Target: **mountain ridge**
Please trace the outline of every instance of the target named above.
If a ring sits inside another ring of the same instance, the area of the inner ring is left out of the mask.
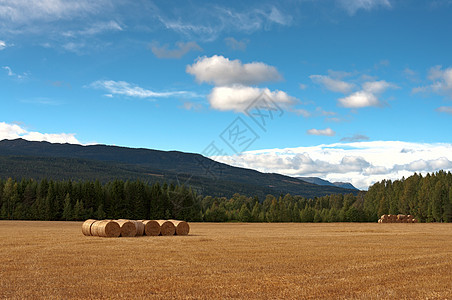
[[[37,142],[18,139],[0,141],[0,163],[1,169],[0,176],[4,177],[13,174],[17,177],[31,176],[46,177],[61,179],[80,179],[100,177],[107,181],[115,178],[130,179],[144,179],[150,181],[164,180],[192,186],[202,194],[211,194],[228,196],[236,192],[263,197],[267,194],[279,195],[288,193],[308,197],[313,197],[339,193],[355,193],[358,191],[332,186],[321,186],[291,177],[273,173],[263,173],[255,170],[236,167],[214,161],[200,154],[175,151],[166,151],[142,148],[132,148],[97,144],[96,145],[56,144],[45,142]],[[19,166],[22,171],[16,170]]]

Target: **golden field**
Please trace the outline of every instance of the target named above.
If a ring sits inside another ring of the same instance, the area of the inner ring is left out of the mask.
[[[34,299],[38,298],[77,299],[121,298],[134,299],[385,299],[452,299],[452,224],[365,224],[347,223],[325,224],[294,224],[190,223],[191,228],[189,236],[116,238],[87,237],[81,234],[81,222],[0,221],[0,299]]]

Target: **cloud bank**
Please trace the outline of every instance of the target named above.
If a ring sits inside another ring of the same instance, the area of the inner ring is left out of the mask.
[[[236,155],[211,157],[215,160],[236,166],[255,169],[264,172],[273,172],[291,176],[313,176],[332,181],[339,181],[350,182],[355,186],[361,189],[366,189],[375,182],[385,179],[395,180],[410,176],[415,172],[423,174],[440,170],[452,171],[452,144],[431,144],[396,141],[359,142],[326,144],[310,147],[305,147],[248,151]]]
[[[54,134],[44,133],[29,131],[17,124],[13,124],[2,122],[0,122],[0,140],[9,139],[16,139],[21,138],[30,141],[45,141],[53,143],[60,143],[81,144],[76,138],[74,133],[62,133]]]

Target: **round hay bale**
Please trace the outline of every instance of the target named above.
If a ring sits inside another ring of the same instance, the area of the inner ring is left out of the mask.
[[[389,215],[385,214],[381,216],[381,219],[388,219],[389,217]]]
[[[160,235],[161,228],[159,223],[157,221],[153,220],[145,220],[141,222],[144,224],[144,231],[146,236],[156,236]]]
[[[91,225],[90,232],[92,236],[99,236],[98,233],[98,226],[101,221],[96,221]]]
[[[398,214],[397,217],[398,220],[402,220],[407,216],[400,214]]]
[[[91,228],[92,224],[96,222],[98,220],[91,219],[87,219],[82,225],[82,233],[86,236],[92,236],[91,232]]]
[[[132,221],[134,224],[136,228],[136,236],[143,236],[144,234],[145,227],[143,223],[141,222],[143,221]]]
[[[174,235],[176,229],[173,223],[169,221],[165,220],[156,220],[160,226],[160,235],[165,236],[167,236]]]
[[[137,230],[135,225],[136,224],[129,220],[125,220],[121,219],[123,220],[116,220],[120,227],[120,236],[123,237],[132,237],[136,236]]]
[[[186,221],[174,220],[170,220],[168,221],[172,222],[176,229],[175,234],[178,235],[188,235],[189,231],[189,225]]]
[[[92,225],[94,225],[94,232],[97,236],[104,237],[119,237],[121,232],[121,229],[118,223],[114,221],[110,220],[101,220],[103,221],[96,222]]]

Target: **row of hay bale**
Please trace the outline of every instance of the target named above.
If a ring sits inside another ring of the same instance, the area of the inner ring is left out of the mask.
[[[400,214],[396,215],[393,215],[383,214],[378,221],[378,223],[418,223],[418,220],[416,219],[411,215],[404,215]]]
[[[87,219],[82,225],[82,233],[86,236],[113,237],[131,237],[147,235],[148,236],[157,236],[161,235],[165,236],[178,235],[188,235],[189,231],[189,225],[187,222],[178,220],[129,220],[125,219],[113,220],[101,220]]]

